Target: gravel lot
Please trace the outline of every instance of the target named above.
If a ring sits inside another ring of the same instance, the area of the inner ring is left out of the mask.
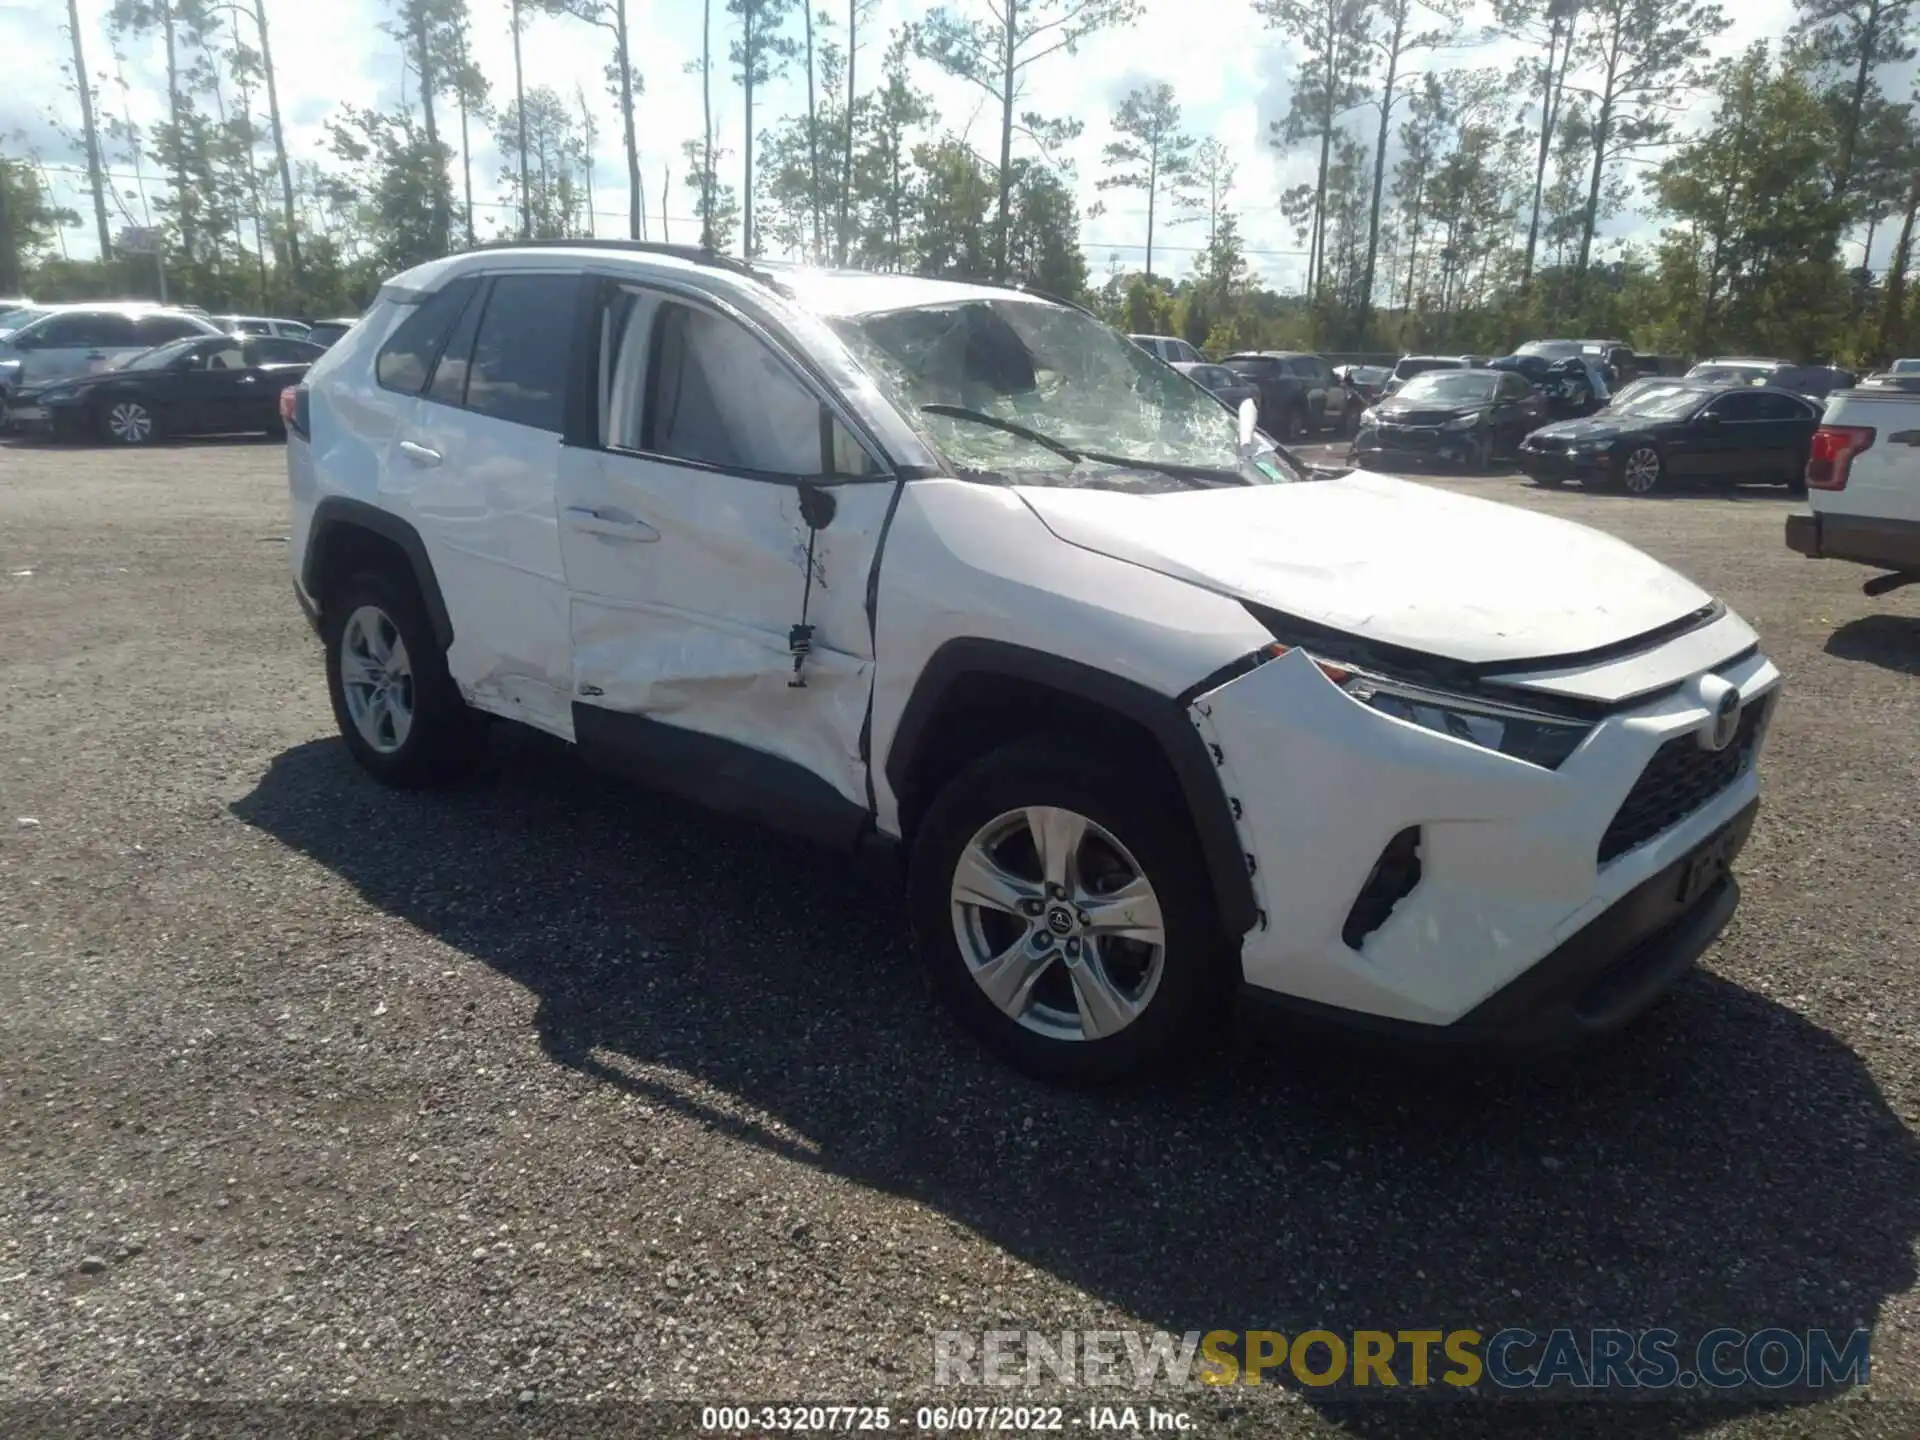
[[[288,592],[282,458],[269,444],[215,443],[128,456],[98,449],[0,448],[0,1080],[7,1098],[0,1189],[0,1400],[496,1400],[554,1434],[581,1417],[558,1401],[647,1399],[872,1401],[930,1395],[933,1330],[1499,1327],[1874,1328],[1873,1398],[1767,1408],[1363,1405],[1279,1389],[1185,1396],[1204,1433],[1415,1435],[1475,1432],[1910,1436],[1920,1429],[1920,591],[1865,600],[1858,571],[1788,554],[1777,492],[1645,500],[1532,490],[1510,477],[1442,482],[1610,528],[1708,584],[1756,624],[1790,685],[1763,763],[1766,809],[1740,865],[1745,903],[1700,975],[1605,1052],[1531,1075],[1423,1068],[1249,1023],[1186,1083],[1069,1094],[1026,1083],[980,1055],[928,1006],[896,908],[827,858],[603,781],[536,737],[503,736],[485,775],[453,791],[396,796],[363,779],[333,736],[318,652]],[[11,1408],[0,1428],[82,1431],[99,1417]],[[350,1412],[289,1409],[278,1432],[313,1430]]]

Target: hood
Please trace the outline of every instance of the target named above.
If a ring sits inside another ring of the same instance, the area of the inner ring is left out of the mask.
[[[1531,433],[1535,436],[1543,435],[1572,442],[1610,440],[1627,433],[1642,429],[1643,425],[1628,422],[1625,417],[1608,415],[1603,412],[1593,416],[1556,422],[1538,428]]]
[[[1456,403],[1437,400],[1412,399],[1396,394],[1381,401],[1375,411],[1378,418],[1401,424],[1436,424],[1465,415],[1480,413],[1489,408],[1490,401],[1465,401]]]
[[[1574,655],[1622,642],[1683,618],[1712,603],[1708,593],[1623,541],[1570,521],[1360,470],[1335,480],[1142,496],[1102,490],[1022,487],[1017,491],[1053,534],[1065,542],[1369,640],[1474,665]]]

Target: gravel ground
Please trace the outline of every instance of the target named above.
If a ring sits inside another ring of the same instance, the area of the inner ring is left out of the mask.
[[[1273,1389],[1180,1396],[1203,1434],[1609,1433],[1910,1436],[1920,1429],[1920,831],[1920,600],[1860,596],[1861,572],[1789,555],[1776,493],[1646,500],[1531,490],[1509,476],[1442,482],[1613,529],[1719,591],[1758,627],[1790,686],[1763,762],[1764,813],[1740,865],[1746,901],[1699,975],[1599,1055],[1532,1074],[1420,1067],[1249,1022],[1185,1082],[1079,1094],[1030,1085],[981,1056],[928,1006],[896,907],[824,857],[603,781],[536,737],[504,736],[479,779],[436,794],[386,794],[358,774],[333,736],[318,652],[288,592],[282,464],[274,446],[229,442],[145,453],[0,447],[0,1084],[6,1097],[0,1225],[0,1429],[138,1429],[27,1401],[227,1401],[237,1409],[156,1412],[219,1430],[278,1400],[276,1433],[373,1427],[315,1400],[497,1401],[434,1419],[545,1415],[539,1433],[692,1427],[691,1412],[569,1411],[560,1402],[645,1399],[882,1401],[929,1396],[934,1330],[1674,1327],[1873,1327],[1873,1396],[1771,1407],[1386,1405]]]

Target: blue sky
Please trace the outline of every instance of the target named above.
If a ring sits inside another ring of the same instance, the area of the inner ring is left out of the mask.
[[[1101,35],[1032,69],[1023,106],[1085,121],[1085,135],[1071,150],[1084,206],[1100,198],[1093,188],[1113,111],[1131,87],[1162,78],[1175,86],[1189,130],[1226,143],[1239,166],[1235,202],[1255,267],[1278,289],[1298,288],[1305,260],[1277,205],[1281,190],[1311,177],[1310,147],[1282,155],[1267,145],[1268,123],[1286,110],[1295,55],[1286,36],[1263,27],[1247,0],[1145,0],[1143,17],[1127,29]],[[295,156],[324,157],[324,120],[339,103],[392,104],[402,92],[401,47],[381,31],[387,0],[266,0],[284,111]],[[692,230],[679,180],[681,142],[700,130],[700,84],[682,68],[700,49],[701,7],[690,0],[629,0],[636,58],[647,88],[636,108],[650,213],[658,214],[661,167],[671,160],[674,176],[668,214]],[[0,40],[14,84],[0,94],[0,136],[24,136],[69,204],[87,212],[76,154],[49,117],[74,123],[72,97],[60,86],[58,65],[68,57],[63,0],[0,0]],[[624,234],[626,201],[616,117],[601,74],[610,50],[603,32],[576,21],[542,18],[530,23],[523,46],[528,85],[548,84],[569,98],[583,85],[601,127],[594,188],[600,234]],[[1084,224],[1083,240],[1094,275],[1104,274],[1116,253],[1128,268],[1138,267],[1144,227],[1141,197],[1109,194],[1107,213]],[[975,89],[922,67],[918,79],[935,97],[940,123],[991,151],[996,118]],[[471,0],[477,59],[501,97],[511,93],[512,63],[507,0]],[[151,123],[165,106],[160,43],[122,40],[133,117]],[[1725,51],[1785,32],[1792,0],[1754,0],[1732,8],[1734,27],[1716,48]],[[860,65],[873,78],[889,30],[924,13],[927,0],[876,0],[864,24]],[[105,19],[111,0],[79,0],[90,70],[112,68]],[[1180,275],[1204,238],[1194,226],[1156,235],[1156,270]],[[489,136],[474,132],[475,200],[499,201],[502,161]],[[720,144],[738,154],[741,126],[740,90],[715,76],[714,97]],[[804,107],[804,83],[795,77],[777,83],[756,102],[757,125]],[[1518,52],[1509,44],[1458,48],[1443,57],[1448,65],[1506,65]],[[90,223],[64,235],[71,254],[93,253]],[[722,54],[733,24],[714,0],[715,53]],[[1628,215],[1612,225],[1615,235],[1647,235],[1645,222]],[[478,211],[483,233],[508,221],[505,207]],[[1351,121],[1371,142],[1373,112],[1362,109]],[[1484,17],[1471,13],[1457,31],[1465,39],[1478,33]],[[843,17],[844,0],[825,0],[826,8]],[[109,86],[108,104],[120,107],[118,88]],[[1891,235],[1876,245],[1876,261],[1890,245]]]

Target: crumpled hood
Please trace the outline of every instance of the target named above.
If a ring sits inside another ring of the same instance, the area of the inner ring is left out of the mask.
[[[1334,480],[1141,496],[1091,489],[1019,487],[1021,497],[1060,540],[1357,636],[1463,662],[1484,664],[1579,654],[1633,638],[1709,606],[1709,594],[1630,545],[1580,524],[1365,471]]]

